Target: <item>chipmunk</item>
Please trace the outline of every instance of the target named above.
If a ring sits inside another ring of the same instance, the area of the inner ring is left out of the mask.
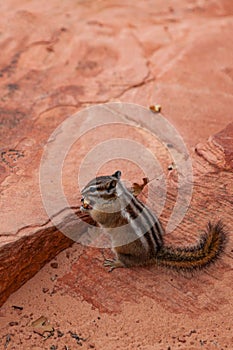
[[[116,171],[113,175],[97,177],[88,183],[81,192],[82,196],[82,202],[81,211],[86,212],[101,226],[107,230],[111,237],[112,243],[112,248],[116,255],[116,259],[112,260],[108,259],[104,261],[104,266],[109,267],[111,272],[114,268],[140,266],[154,264],[174,269],[178,271],[194,271],[205,267],[216,260],[223,250],[226,239],[226,235],[223,224],[220,221],[216,224],[209,223],[206,232],[200,238],[198,243],[194,246],[178,247],[166,246],[163,241],[164,231],[157,217],[140,201],[136,197],[124,184],[120,179],[121,175],[121,171]],[[148,182],[144,178],[144,185]]]

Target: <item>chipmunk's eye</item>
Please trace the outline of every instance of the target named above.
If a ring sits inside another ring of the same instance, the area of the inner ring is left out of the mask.
[[[91,191],[92,193],[96,191],[95,187],[90,187],[89,191],[90,189],[90,193]]]
[[[117,181],[115,180],[113,180],[109,182],[106,187],[107,187],[108,192],[116,187]]]

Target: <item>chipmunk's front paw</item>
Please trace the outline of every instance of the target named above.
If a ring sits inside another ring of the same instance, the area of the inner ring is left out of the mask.
[[[145,186],[149,183],[149,179],[147,178],[143,178],[143,184],[133,183],[132,188],[131,186],[130,192],[135,196],[133,197],[137,197],[143,190]]]
[[[119,260],[115,260],[107,259],[104,261],[104,267],[110,267],[109,272],[113,271],[116,268],[124,267],[123,263]]]

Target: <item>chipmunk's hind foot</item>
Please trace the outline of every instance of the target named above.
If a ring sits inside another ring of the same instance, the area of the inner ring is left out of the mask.
[[[112,272],[114,269],[119,268],[125,267],[123,263],[119,260],[106,259],[104,262],[104,267],[110,267],[109,272]]]

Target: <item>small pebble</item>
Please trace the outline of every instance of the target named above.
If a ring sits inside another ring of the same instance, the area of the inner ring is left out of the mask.
[[[152,105],[148,108],[153,112],[156,113],[160,113],[161,111],[161,107],[162,109],[161,105],[157,104],[156,105]]]
[[[56,275],[52,276],[50,279],[51,281],[55,281],[56,280],[58,276]]]

